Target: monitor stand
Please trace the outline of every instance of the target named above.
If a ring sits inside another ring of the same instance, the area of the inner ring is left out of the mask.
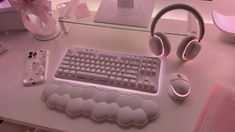
[[[145,29],[149,25],[151,17],[155,3],[155,0],[102,0],[102,1],[96,14],[94,18],[94,21],[97,22],[113,24],[124,25],[128,26],[145,27]]]

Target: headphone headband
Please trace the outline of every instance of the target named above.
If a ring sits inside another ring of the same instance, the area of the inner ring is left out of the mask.
[[[193,14],[197,20],[199,24],[200,30],[199,43],[203,37],[205,33],[205,29],[204,22],[202,17],[198,11],[192,7],[188,5],[182,4],[174,4],[169,6],[168,6],[164,8],[156,14],[156,15],[152,22],[151,27],[151,36],[154,37],[154,33],[155,27],[157,23],[162,16],[168,12],[173,10],[180,9],[185,10]]]

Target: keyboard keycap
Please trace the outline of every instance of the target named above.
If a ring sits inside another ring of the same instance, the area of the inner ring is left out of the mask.
[[[107,77],[109,76],[100,74],[87,72],[79,71],[77,72],[77,76],[86,78],[91,79],[104,80],[109,78]]]

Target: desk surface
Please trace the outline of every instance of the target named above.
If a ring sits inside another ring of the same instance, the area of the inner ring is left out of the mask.
[[[235,72],[234,68],[235,64],[234,58],[235,54],[235,45],[224,43],[217,39],[219,32],[213,25],[206,25],[206,37],[202,40],[202,49],[198,57],[193,61],[182,64],[176,57],[175,50],[183,36],[168,35],[172,44],[173,50],[168,58],[162,58],[163,66],[160,81],[159,93],[155,94],[148,94],[139,92],[125,91],[121,90],[119,91],[128,94],[137,94],[146,99],[152,99],[158,103],[160,110],[160,117],[150,122],[145,126],[140,128],[133,127],[123,128],[114,123],[107,122],[97,123],[87,118],[81,117],[74,119],[67,118],[66,114],[48,109],[45,104],[41,99],[43,87],[49,83],[58,82],[53,75],[61,59],[65,52],[66,48],[72,45],[83,47],[112,50],[142,54],[152,56],[152,54],[148,46],[149,33],[131,31],[123,30],[76,25],[72,25],[70,32],[67,34],[62,34],[54,40],[42,42],[33,38],[32,34],[26,31],[19,31],[4,33],[0,33],[1,42],[6,45],[9,51],[0,56],[0,117],[6,120],[18,123],[51,130],[56,130],[73,132],[82,131],[94,132],[101,131],[110,131],[114,132],[123,131],[134,132],[138,131],[145,132],[154,132],[158,131],[165,132],[171,132],[176,130],[180,132],[190,132],[193,128],[211,89],[218,79],[234,85]],[[25,56],[29,50],[46,48],[50,50],[49,64],[46,83],[37,86],[25,87],[22,84],[23,71],[25,62]],[[191,81],[192,87],[191,94],[187,100],[181,104],[175,102],[169,97],[167,92],[168,82],[168,76],[174,72],[181,72],[186,74]],[[99,87],[101,90],[106,88]]]

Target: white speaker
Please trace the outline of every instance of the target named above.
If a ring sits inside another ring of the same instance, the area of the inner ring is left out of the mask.
[[[220,39],[226,42],[231,43],[235,43],[235,25],[234,27],[235,20],[235,16],[227,15],[225,15],[215,10],[213,10],[212,15],[213,21],[214,23],[221,32],[219,36]]]
[[[0,3],[0,32],[3,31],[16,30],[25,29],[25,28],[22,22],[20,15],[20,13],[12,8],[8,1],[9,0],[5,0]]]

